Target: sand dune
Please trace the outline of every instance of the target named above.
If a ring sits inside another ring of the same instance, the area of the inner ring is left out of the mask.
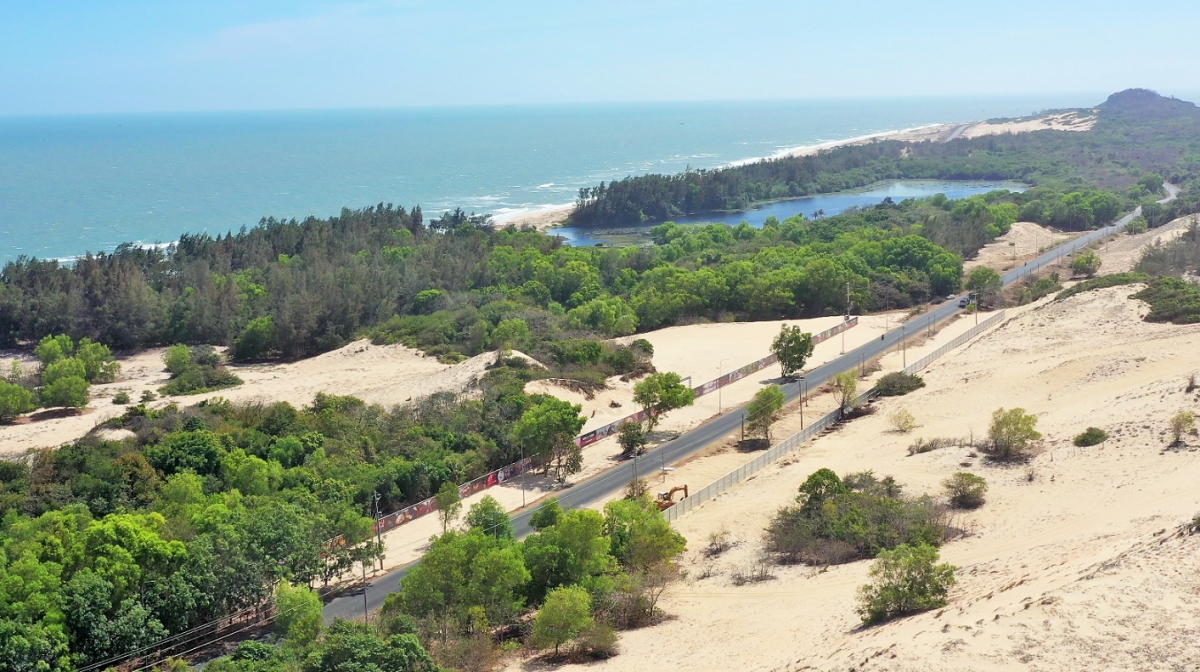
[[[1200,439],[1191,436],[1192,449],[1166,451],[1166,419],[1180,410],[1200,408],[1200,394],[1184,392],[1190,372],[1200,369],[1200,327],[1143,323],[1146,306],[1126,297],[1137,288],[1119,287],[1020,309],[1011,320],[926,371],[927,388],[879,403],[880,411],[820,438],[777,465],[682,518],[676,524],[693,549],[684,564],[692,579],[672,590],[661,604],[676,620],[622,635],[622,655],[590,667],[608,670],[642,670],[649,659],[658,667],[700,670],[999,670],[1021,665],[1034,670],[1189,669],[1198,662],[1191,636],[1200,628],[1200,601],[1197,596],[1200,538],[1175,534],[1200,508]],[[862,631],[853,612],[855,587],[863,583],[869,563],[861,562],[820,570],[802,567],[774,568],[774,580],[737,588],[729,573],[754,561],[761,547],[761,532],[773,511],[791,501],[805,476],[820,467],[894,475],[911,493],[938,492],[940,480],[963,468],[989,479],[988,504],[960,519],[970,536],[943,547],[943,558],[962,568],[948,608]],[[908,458],[905,448],[917,437],[983,435],[992,409],[1019,406],[1037,414],[1045,440],[1028,469],[987,466],[963,449],[946,449]],[[741,544],[710,563],[696,553],[710,533],[727,529]],[[901,406],[911,409],[921,426],[910,436],[888,430],[886,414]],[[1106,428],[1113,437],[1102,447],[1075,449],[1070,438],[1091,424]]]
[[[1000,272],[1036,258],[1040,252],[1079,235],[1078,233],[1062,232],[1030,222],[1015,222],[1007,233],[981,248],[975,257],[964,262],[964,270],[968,271],[977,266],[988,266]]]

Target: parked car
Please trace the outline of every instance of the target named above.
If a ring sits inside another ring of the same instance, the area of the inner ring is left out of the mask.
[[[957,307],[963,308],[967,307],[970,302],[969,297],[964,296],[960,300]]]

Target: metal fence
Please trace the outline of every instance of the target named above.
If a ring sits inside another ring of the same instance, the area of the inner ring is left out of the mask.
[[[668,522],[674,521],[699,505],[712,499],[781,458],[840,420],[843,412],[839,409],[822,417],[811,424],[730,473],[713,482],[664,511],[664,516]],[[904,369],[906,373],[914,373],[922,370],[934,361],[970,340],[985,330],[1005,319],[1007,312],[1002,310]],[[857,406],[878,395],[873,387],[857,397],[853,405]]]

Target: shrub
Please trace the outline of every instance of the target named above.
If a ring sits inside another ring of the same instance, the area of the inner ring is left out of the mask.
[[[902,408],[897,410],[889,416],[889,422],[895,431],[902,433],[911,433],[915,427],[915,418],[911,412]]]
[[[1192,431],[1195,426],[1195,414],[1189,411],[1187,412],[1181,412],[1172,417],[1170,421],[1170,429],[1173,438],[1172,445],[1178,445],[1182,443],[1184,435]]]
[[[958,509],[974,509],[983,505],[987,486],[985,479],[967,472],[959,472],[942,482],[950,507]]]
[[[785,396],[781,388],[777,385],[771,385],[762,389],[757,392],[747,406],[746,417],[746,424],[752,435],[757,435],[764,439],[769,445],[771,438],[771,426],[780,419],[785,402]]]
[[[900,371],[887,373],[879,379],[874,387],[880,396],[900,396],[924,387],[925,383],[921,377],[914,374],[910,374]]]
[[[1131,272],[1113,274],[1087,280],[1077,284],[1058,293],[1055,300],[1062,300],[1079,293],[1096,289],[1146,282],[1150,280],[1149,276],[1143,273]]]
[[[534,618],[530,644],[539,648],[548,648],[553,646],[557,657],[561,645],[581,634],[594,623],[591,615],[592,605],[591,597],[583,587],[573,585],[557,588],[549,592],[543,605]]]
[[[908,455],[912,455],[925,453],[955,445],[954,439],[945,438],[937,438],[926,440],[922,438],[918,438],[908,449]]]
[[[241,384],[241,379],[221,366],[220,357],[212,346],[206,345],[191,347],[184,345],[169,346],[163,357],[165,365],[172,375],[170,381],[159,390],[163,395],[186,395],[203,393],[235,386]]]
[[[1108,439],[1109,435],[1102,429],[1094,427],[1089,427],[1082,433],[1076,436],[1073,441],[1074,445],[1078,447],[1088,447],[1100,444]]]
[[[852,408],[853,404],[857,397],[856,393],[857,389],[857,381],[853,372],[848,371],[833,375],[831,384],[839,404],[839,408],[844,412],[848,412]]]
[[[1088,251],[1076,257],[1071,263],[1072,272],[1078,275],[1085,275],[1089,278],[1094,276],[1101,266],[1102,262],[1098,255],[1093,250]]]
[[[155,400],[156,396],[154,392],[150,390],[146,390],[141,393],[139,400],[141,401],[139,402],[144,404]]]
[[[177,344],[168,347],[163,356],[164,365],[169,372],[174,375],[179,375],[188,369],[192,364],[192,359],[191,350],[188,346],[181,344]]]
[[[1037,418],[1020,408],[1008,410],[1001,408],[994,411],[988,435],[989,441],[987,451],[992,458],[1001,461],[1023,460],[1028,458],[1029,443],[1042,437],[1036,430]]]
[[[275,620],[275,630],[291,644],[303,645],[315,640],[323,627],[322,602],[317,593],[307,586],[293,586],[285,581],[276,589],[275,602],[278,613]]]
[[[575,648],[577,653],[592,659],[608,659],[618,654],[618,637],[613,627],[601,622],[593,621],[593,623],[580,631],[575,641]]]
[[[116,405],[126,405],[131,403],[131,399],[130,395],[126,392],[120,392],[115,394],[113,398],[113,403]]]
[[[250,321],[235,341],[230,349],[230,355],[233,360],[238,361],[256,360],[264,357],[275,349],[276,333],[273,317],[265,316]]]
[[[782,508],[770,522],[766,534],[766,549],[782,562],[799,562],[818,565],[836,564],[873,556],[884,550],[908,543],[940,544],[948,531],[942,511],[929,497],[909,498],[902,496],[900,486],[889,478],[877,479],[871,474],[856,474],[850,481],[858,490],[852,488],[829,469],[822,469],[810,475],[800,489],[796,506]]]
[[[41,404],[48,408],[62,407],[69,408],[84,408],[90,400],[89,385],[84,378],[76,376],[60,377],[44,388],[41,394]]]
[[[1190,324],[1200,322],[1200,287],[1192,283],[1173,277],[1164,277],[1154,281],[1145,289],[1132,296],[1147,302],[1151,308],[1145,319],[1150,322],[1168,322],[1176,324]]]
[[[21,386],[0,380],[0,422],[10,421],[20,415],[33,410],[35,406],[33,393]]]
[[[948,564],[936,564],[939,557],[937,549],[930,545],[920,544],[915,546],[901,545],[893,550],[881,552],[870,570],[871,583],[860,587],[858,593],[859,606],[856,610],[865,625],[869,625],[928,610],[945,606],[949,590],[956,582],[956,567]]]

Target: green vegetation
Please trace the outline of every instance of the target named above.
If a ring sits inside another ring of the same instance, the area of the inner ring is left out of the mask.
[[[721,211],[744,210],[759,202],[838,191],[893,179],[1018,179],[1036,187],[1004,203],[987,204],[986,214],[971,208],[957,214],[983,236],[995,237],[1018,219],[1070,230],[1093,228],[1109,223],[1134,202],[1143,200],[1149,226],[1159,226],[1168,209],[1152,203],[1162,192],[1162,174],[1179,183],[1200,175],[1200,112],[1194,105],[1136,89],[1115,94],[1097,108],[1098,119],[1093,129],[1082,133],[1044,132],[962,139],[946,143],[888,141],[842,147],[810,156],[774,159],[721,169],[690,171],[673,176],[643,175],[580,190],[570,221],[580,226],[625,225]],[[970,249],[947,247],[969,255],[983,243],[959,237]]]
[[[633,400],[647,413],[646,422],[646,434],[652,433],[662,415],[672,410],[692,405],[695,399],[694,390],[682,384],[680,376],[675,373],[656,373],[648,376],[634,386]]]
[[[1184,437],[1195,430],[1195,414],[1189,410],[1175,414],[1171,419],[1169,424],[1172,437],[1172,445],[1175,446],[1184,444]]]
[[[1102,429],[1094,427],[1088,427],[1084,432],[1074,437],[1073,444],[1078,447],[1088,447],[1100,444],[1107,440],[1109,437],[1108,433]]]
[[[1154,280],[1143,290],[1133,295],[1133,298],[1144,300],[1150,305],[1150,310],[1145,319],[1149,322],[1170,322],[1176,324],[1191,324],[1200,322],[1200,286],[1179,278],[1163,277]]]
[[[538,399],[524,395],[507,366],[487,373],[480,398],[461,402],[444,393],[405,409],[384,410],[352,398],[318,395],[309,408],[211,400],[189,408],[132,406],[105,426],[131,430],[135,436],[121,441],[101,440],[95,433],[69,446],[37,453],[29,464],[0,461],[0,585],[6,586],[0,605],[0,630],[29,642],[31,660],[49,661],[50,669],[70,669],[120,654],[244,608],[265,604],[280,581],[296,586],[333,579],[358,561],[373,561],[381,550],[372,540],[372,519],[365,515],[376,491],[383,511],[393,511],[471,479],[521,457],[513,428]],[[560,567],[566,556],[549,550],[529,563],[543,583],[527,592],[541,596],[566,576],[612,577],[609,561],[587,559],[573,544],[579,527],[568,526],[569,538],[561,542],[582,569],[574,575]],[[448,532],[448,537],[480,535],[498,550],[513,541],[505,513],[486,499],[466,514],[470,533]],[[310,620],[302,626],[283,625],[289,641],[284,650],[326,651],[334,632],[317,636]],[[513,607],[498,599],[480,598],[498,624]],[[360,635],[384,652],[394,633]],[[307,605],[312,599],[283,587],[277,598]],[[282,650],[265,652],[263,660],[299,660]],[[480,576],[502,575],[503,565],[479,565]],[[230,660],[241,669],[261,669],[260,662]],[[525,596],[528,579],[518,571],[521,597]],[[485,582],[472,589],[491,595],[492,584]],[[327,541],[340,535],[350,543],[326,545]],[[602,536],[603,520],[596,521],[595,536]]]
[[[942,511],[929,496],[910,498],[903,496],[900,486],[890,477],[879,479],[869,472],[847,476],[844,481],[827,468],[812,473],[801,487],[796,506],[782,508],[774,517],[766,532],[766,549],[784,563],[799,562],[818,565],[843,563],[862,558],[874,557],[882,551],[904,544],[940,544],[949,532]]]
[[[445,481],[434,497],[437,507],[438,513],[443,529],[443,534],[447,531],[451,522],[456,519],[461,511],[462,505],[459,487],[451,481]]]
[[[839,407],[843,413],[849,412],[853,407],[854,403],[857,398],[857,379],[854,372],[850,371],[835,374],[831,379],[830,384],[838,401]]]
[[[912,432],[916,426],[916,420],[912,413],[906,409],[900,408],[891,414],[888,419],[890,424],[895,431],[906,434]]]
[[[811,333],[803,332],[799,326],[791,326],[783,324],[779,333],[772,342],[771,349],[778,359],[780,364],[782,377],[788,378],[801,371],[814,350],[814,346]]]
[[[0,422],[9,422],[18,416],[31,411],[35,408],[33,392],[19,385],[12,384],[0,379]]]
[[[988,433],[988,441],[985,450],[991,458],[1000,461],[1014,461],[1028,459],[1030,443],[1041,438],[1041,434],[1036,431],[1037,417],[1019,408],[1007,410],[1001,408],[994,411]]]
[[[1084,275],[1091,279],[1100,269],[1102,262],[1098,255],[1092,250],[1088,250],[1073,259],[1071,263],[1072,272],[1077,275]]]
[[[1062,291],[1056,296],[1055,300],[1062,300],[1074,295],[1087,291],[1131,284],[1150,282],[1150,277],[1144,273],[1136,272],[1125,272],[1098,277],[1084,281]]]
[[[940,554],[933,545],[919,544],[915,545],[901,545],[893,550],[881,552],[869,571],[872,582],[859,588],[859,604],[857,611],[866,626],[945,606],[949,590],[956,584],[956,567],[948,564],[936,564]]]
[[[169,382],[159,390],[162,394],[171,396],[197,394],[233,387],[242,384],[241,379],[225,369],[222,365],[220,356],[211,345],[191,346],[177,344],[168,348],[163,357],[164,363],[171,376]]]
[[[1019,305],[1025,305],[1039,300],[1051,294],[1063,290],[1058,273],[1052,273],[1047,277],[1030,277],[1018,284],[1015,290],[1015,302]]]
[[[1189,272],[1194,273],[1200,270],[1200,225],[1194,217],[1191,223],[1181,236],[1166,244],[1153,245],[1145,249],[1135,268],[1137,270],[1152,276],[1180,276]]]
[[[978,508],[984,504],[984,496],[987,490],[987,485],[984,478],[966,472],[958,472],[943,482],[943,487],[951,507],[957,509],[973,509]]]
[[[22,365],[15,361],[8,375],[0,375],[0,422],[10,422],[18,416],[40,407],[77,409],[85,407],[90,402],[90,384],[114,381],[120,369],[108,347],[84,337],[77,345],[69,335],[61,335],[43,337],[33,351],[42,365],[36,373],[28,374]]]
[[[924,381],[919,375],[906,373],[902,371],[896,371],[881,376],[875,385],[875,389],[880,396],[901,396],[926,386]]]
[[[644,454],[644,447],[647,442],[646,434],[643,428],[639,423],[623,422],[618,428],[618,442],[622,447],[622,455],[626,457]]]
[[[771,427],[781,416],[785,401],[785,396],[781,388],[776,385],[771,385],[758,391],[747,405],[746,416],[746,424],[752,436],[759,435],[768,445],[771,440]]]
[[[439,663],[446,664],[481,629],[516,624],[533,608],[540,607],[533,621],[530,645],[561,650],[569,641],[574,654],[603,657],[615,653],[614,628],[629,628],[651,623],[661,617],[656,603],[666,585],[679,576],[673,560],[685,550],[685,540],[668,525],[648,496],[607,503],[603,514],[590,510],[563,511],[552,498],[540,507],[532,522],[537,532],[522,542],[515,541],[510,534],[490,535],[484,525],[472,525],[465,533],[453,529],[435,538],[426,556],[402,579],[400,592],[388,597],[380,620],[409,619]],[[495,646],[489,636],[476,645],[475,660],[487,659]],[[468,523],[476,513],[468,513]]]
[[[549,469],[553,469],[559,481],[563,481],[567,475],[578,473],[582,468],[582,455],[580,447],[575,443],[575,438],[587,420],[579,415],[582,407],[548,396],[540,395],[532,398],[532,403],[513,426],[514,439],[518,445],[523,446],[525,454],[537,457]]]
[[[209,662],[205,669],[214,672],[348,672],[355,670],[378,672],[438,672],[439,668],[413,633],[387,633],[386,628],[338,619],[325,630],[321,638],[302,643],[287,639],[280,645],[272,645],[251,640],[240,643],[232,655]]]

